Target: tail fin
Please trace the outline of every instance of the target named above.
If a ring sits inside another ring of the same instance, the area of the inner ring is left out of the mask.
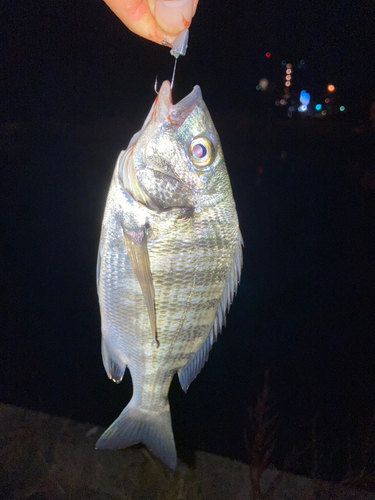
[[[158,413],[140,409],[137,404],[132,399],[120,415],[104,433],[96,443],[96,449],[121,449],[141,442],[146,445],[149,449],[169,467],[175,469],[177,465],[177,457],[170,415],[169,406],[162,412]]]

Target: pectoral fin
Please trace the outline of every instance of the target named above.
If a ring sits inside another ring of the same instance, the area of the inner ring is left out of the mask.
[[[152,345],[158,348],[159,344],[157,340],[155,304],[155,295],[148,251],[147,246],[147,236],[144,229],[130,231],[125,229],[124,232],[124,237],[126,249],[132,268],[139,282],[145,301],[149,317],[152,335]]]

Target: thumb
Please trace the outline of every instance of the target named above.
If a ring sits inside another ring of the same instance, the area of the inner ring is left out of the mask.
[[[198,0],[148,0],[150,6],[150,10],[153,11],[152,7],[154,6],[154,10],[155,20],[162,30],[171,35],[176,35],[190,26],[192,18],[195,13]]]

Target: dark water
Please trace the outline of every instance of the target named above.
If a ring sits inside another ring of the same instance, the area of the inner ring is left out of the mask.
[[[176,440],[180,456],[189,459],[196,448],[244,460],[248,458],[244,434],[251,435],[249,412],[263,386],[265,370],[269,371],[270,404],[279,421],[274,458],[280,465],[296,446],[300,451],[311,443],[312,429],[316,429],[320,474],[336,479],[346,472],[349,441],[354,445],[353,460],[360,460],[359,449],[375,407],[374,320],[375,166],[374,136],[369,130],[354,133],[351,125],[338,123],[249,121],[246,115],[213,116],[221,137],[245,241],[243,278],[222,336],[214,347],[207,365],[185,395],[174,380],[170,395]],[[105,199],[116,157],[136,129],[123,118],[105,118],[85,123],[24,122],[2,128],[6,139],[4,179],[1,186],[2,240],[1,291],[1,401],[108,426],[124,407],[131,395],[130,376],[118,387],[107,379],[100,359],[100,323],[95,284],[96,254]],[[297,454],[292,463],[296,472],[311,473],[311,451]]]

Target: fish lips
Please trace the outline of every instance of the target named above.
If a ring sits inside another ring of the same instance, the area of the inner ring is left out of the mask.
[[[202,95],[200,87],[197,84],[190,93],[176,104],[173,104],[172,99],[172,93],[171,86],[169,81],[164,81],[161,86],[157,97],[154,104],[154,117],[155,121],[161,124],[166,118],[177,127],[181,126],[200,100],[202,99]]]

